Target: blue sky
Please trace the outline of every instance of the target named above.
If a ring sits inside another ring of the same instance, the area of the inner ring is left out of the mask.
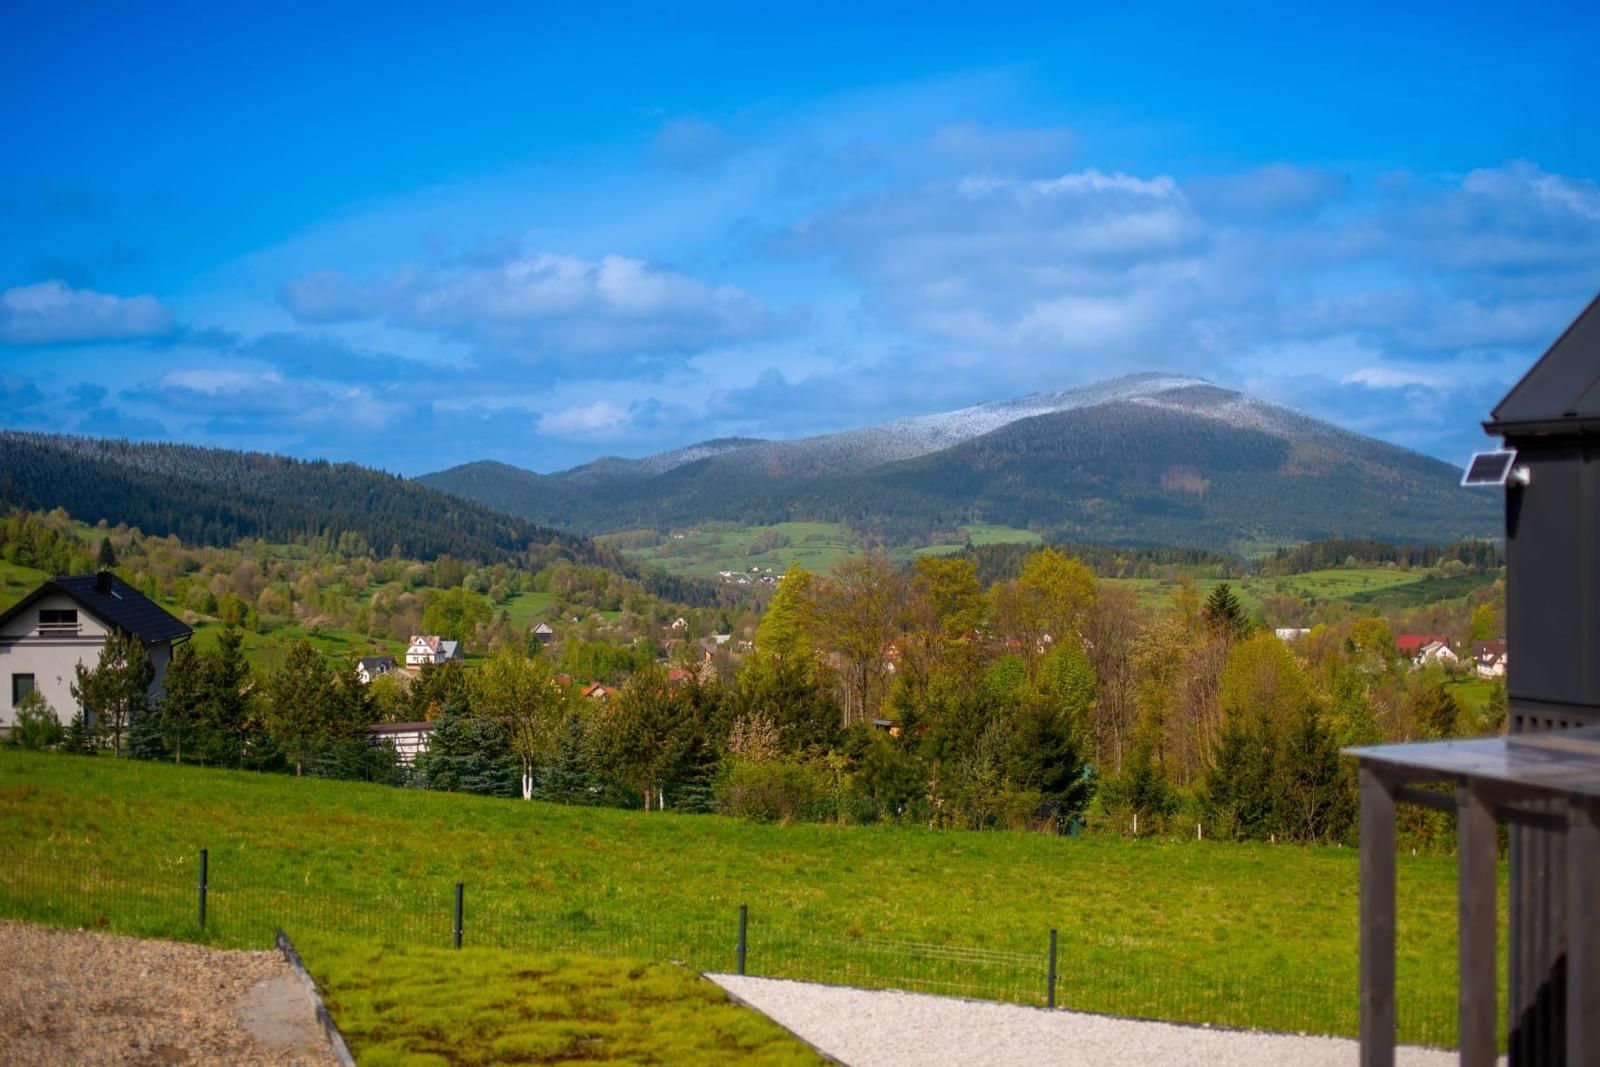
[[[1478,421],[1600,287],[1600,164],[1591,55],[1600,17],[1578,6],[1231,7],[1075,5],[829,6],[753,14],[752,5],[666,14],[655,8],[286,5],[256,12],[52,4],[0,13],[0,337],[0,425],[242,447],[358,461],[412,475],[483,457],[551,471],[604,454],[639,455],[721,435],[796,437],[1153,369],[1189,372],[1458,463],[1484,441]]]

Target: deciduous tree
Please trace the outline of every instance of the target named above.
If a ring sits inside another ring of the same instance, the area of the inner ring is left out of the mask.
[[[521,765],[521,787],[523,799],[531,799],[534,791],[536,766],[552,752],[556,730],[565,711],[565,695],[556,684],[548,666],[543,660],[528,658],[511,647],[501,649],[478,670],[472,684],[474,709],[480,714],[501,724],[514,755]]]

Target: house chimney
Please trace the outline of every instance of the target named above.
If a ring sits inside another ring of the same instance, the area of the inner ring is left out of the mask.
[[[110,594],[112,590],[112,584],[113,576],[112,572],[102,570],[97,573],[96,578],[96,591],[105,594]]]

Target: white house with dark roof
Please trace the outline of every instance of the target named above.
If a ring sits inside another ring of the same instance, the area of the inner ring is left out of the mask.
[[[8,728],[15,722],[15,708],[29,691],[39,691],[63,720],[70,718],[80,706],[71,693],[78,665],[96,666],[107,636],[118,631],[139,637],[155,669],[150,696],[158,700],[163,693],[165,671],[175,645],[193,636],[191,628],[109,571],[96,574],[52,578],[0,616],[0,727]]]
[[[396,751],[397,760],[401,765],[410,766],[418,755],[426,752],[434,726],[431,722],[374,724],[368,730],[373,743],[391,747]]]
[[[365,684],[369,684],[377,678],[390,673],[398,669],[398,665],[392,657],[370,657],[359,659],[356,668],[360,680]]]
[[[1476,641],[1473,646],[1473,655],[1476,673],[1481,677],[1489,678],[1504,677],[1506,673],[1508,664],[1506,640],[1502,639],[1492,641]]]

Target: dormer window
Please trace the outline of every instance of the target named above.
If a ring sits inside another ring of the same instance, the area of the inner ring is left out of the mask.
[[[68,634],[75,635],[79,633],[79,622],[77,609],[41,609],[39,615],[39,632],[43,635],[57,635]]]

